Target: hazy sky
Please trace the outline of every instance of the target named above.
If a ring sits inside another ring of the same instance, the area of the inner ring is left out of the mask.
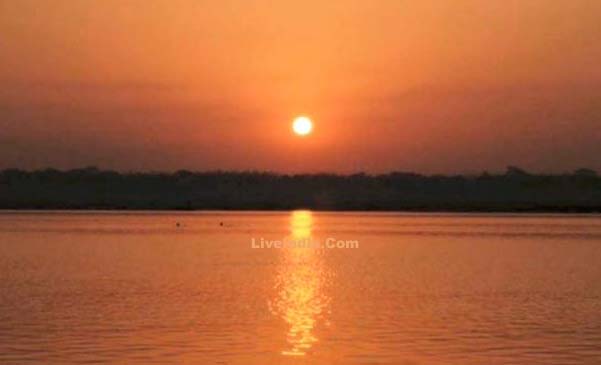
[[[234,0],[0,0],[0,168],[80,167],[90,165],[121,170],[228,169],[254,169],[278,171],[369,171],[410,170],[428,173],[499,171],[509,164],[537,171],[568,171],[582,166],[601,170],[601,4],[599,0]],[[291,120],[300,113],[311,116],[316,126],[309,138],[295,137],[290,131]]]

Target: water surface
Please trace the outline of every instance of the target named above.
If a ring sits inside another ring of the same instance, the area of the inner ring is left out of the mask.
[[[494,364],[598,364],[601,357],[601,219],[595,216],[350,213],[283,212],[275,213],[8,213],[0,214],[0,364],[82,364],[86,363],[139,364]],[[309,239],[323,244],[329,239],[359,243],[353,248],[253,248],[252,240],[265,242]]]

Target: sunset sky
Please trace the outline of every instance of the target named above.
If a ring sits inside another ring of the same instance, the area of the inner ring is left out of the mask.
[[[509,164],[540,172],[561,172],[587,166],[601,171],[601,0],[305,0],[301,1],[225,0],[0,0],[0,168],[69,168],[93,165],[109,170],[174,170],[253,169],[286,172],[381,172],[396,170],[438,173],[501,171]],[[313,134],[302,138],[292,133],[291,122],[299,115],[308,115],[314,122]]]

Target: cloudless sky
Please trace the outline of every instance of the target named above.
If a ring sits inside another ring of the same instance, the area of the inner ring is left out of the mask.
[[[92,165],[119,170],[254,169],[287,172],[414,171],[428,173],[499,171],[509,164],[535,171],[570,171],[582,166],[601,170],[601,1],[595,0],[277,0],[51,0],[0,0],[0,168],[68,168]],[[291,133],[290,125],[295,115],[309,115],[316,125],[312,136],[300,139]]]

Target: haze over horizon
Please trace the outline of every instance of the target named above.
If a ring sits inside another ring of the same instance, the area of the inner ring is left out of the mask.
[[[72,168],[92,165],[115,170],[266,170],[278,172],[382,172],[398,170],[426,173],[455,173],[504,170],[509,164],[537,172],[564,172],[587,166],[601,172],[601,67],[600,1],[592,0],[502,0],[408,1],[386,0],[279,1],[109,0],[71,1],[0,0],[0,85],[0,168]],[[291,133],[290,122],[299,115],[311,116],[315,129],[309,137],[300,138]]]

